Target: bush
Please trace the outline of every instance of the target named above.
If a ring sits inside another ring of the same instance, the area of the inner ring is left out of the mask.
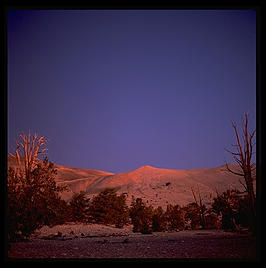
[[[133,225],[133,232],[140,232],[144,234],[148,234],[152,233],[152,222],[153,210],[151,206],[146,206],[144,202],[143,202],[141,198],[136,198],[138,199],[133,198],[131,204],[129,212],[130,214],[131,221]]]
[[[173,231],[182,230],[185,228],[185,213],[184,211],[178,204],[174,206],[170,204],[166,206],[168,207],[167,208],[165,214],[166,219],[167,223],[167,230]]]
[[[190,203],[184,207],[185,214],[185,218],[186,224],[187,225],[189,229],[199,229],[202,227],[201,212],[200,206],[195,203],[196,202],[191,202],[193,203]]]
[[[152,221],[152,231],[157,232],[161,232],[166,230],[166,226],[167,224],[165,214],[161,206],[159,206],[159,207],[153,210]]]
[[[66,188],[56,186],[55,178],[56,172],[54,166],[46,157],[43,161],[39,161],[36,167],[31,171],[26,174],[23,170],[19,169],[9,168],[7,181],[8,185],[7,189],[8,207],[7,211],[8,221],[8,236],[10,240],[15,240],[21,237],[28,237],[37,229],[45,225],[52,225],[57,221],[63,220],[64,215],[61,213],[60,209],[67,204],[58,195]]]
[[[79,193],[75,193],[72,197],[69,203],[70,210],[71,214],[71,220],[75,222],[87,222],[88,220],[89,203],[89,199],[85,197],[85,193],[86,192],[82,191]]]
[[[236,230],[241,227],[248,227],[249,223],[249,205],[247,196],[241,196],[238,190],[228,190],[219,195],[213,199],[212,208],[217,214],[222,216],[222,228],[226,230]]]
[[[219,229],[221,227],[221,223],[219,218],[218,216],[212,208],[208,208],[210,209],[207,209],[205,217],[205,225],[206,223],[205,228],[208,229]]]
[[[51,227],[56,225],[63,224],[69,220],[71,216],[70,206],[69,205],[66,201],[60,198],[53,200],[53,206],[52,204],[48,212],[49,213],[44,216],[44,220],[43,225],[46,225]]]
[[[250,211],[250,207],[248,195],[246,195],[242,198],[239,198],[239,206],[238,217],[237,221],[241,226],[246,227],[250,227],[250,214],[249,216]]]
[[[94,222],[106,224],[114,224],[117,228],[121,228],[129,222],[128,208],[126,204],[126,198],[124,194],[117,196],[115,188],[108,188],[99,193],[98,195],[93,198],[88,211],[88,219],[90,222]]]

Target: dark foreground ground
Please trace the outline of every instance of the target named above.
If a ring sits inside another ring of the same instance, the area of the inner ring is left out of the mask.
[[[62,259],[69,258],[121,258],[125,259],[130,258],[134,258],[138,259],[145,258],[173,258],[178,259],[197,258],[204,258],[211,259],[215,258],[222,259],[243,259],[256,260],[256,239],[246,234],[238,234],[220,231],[206,230],[196,231],[184,231],[173,233],[154,233],[150,235],[144,235],[138,234],[126,236],[92,237],[78,238],[70,240],[56,239],[51,240],[39,239],[34,239],[29,241],[12,243],[8,257],[14,260],[18,258],[58,258]]]

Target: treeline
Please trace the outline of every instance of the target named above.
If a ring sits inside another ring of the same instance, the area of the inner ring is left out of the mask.
[[[155,208],[151,205],[147,205],[141,198],[133,198],[129,207],[126,203],[126,196],[123,194],[118,195],[115,189],[110,188],[104,190],[90,200],[86,198],[84,191],[74,195],[69,204],[70,216],[67,218],[75,221],[87,223],[96,223],[113,225],[118,228],[122,228],[124,225],[133,224],[133,232],[140,232],[146,234],[154,232],[205,229],[222,229],[236,231],[242,228],[248,228],[249,224],[248,209],[248,199],[246,195],[242,195],[236,190],[228,190],[222,194],[214,198],[210,207],[193,202],[183,206],[168,204],[165,210],[160,206]]]
[[[159,206],[155,208],[150,205],[149,206],[140,198],[133,198],[129,207],[126,203],[126,196],[123,194],[118,195],[115,189],[110,188],[105,190],[94,196],[91,200],[87,198],[84,192],[74,194],[69,202],[64,201],[59,194],[67,188],[65,187],[58,187],[55,182],[56,168],[46,157],[43,161],[39,161],[35,168],[27,176],[19,169],[9,168],[8,173],[8,201],[7,218],[8,236],[9,240],[13,241],[23,237],[28,237],[37,229],[45,225],[52,226],[69,222],[97,223],[111,225],[120,228],[128,224],[133,224],[133,232],[140,232],[144,234],[155,232],[197,229],[216,229],[220,228],[224,229],[237,230],[242,227],[248,227],[248,200],[246,196],[241,196],[237,190],[229,190],[213,199],[211,206],[207,208],[202,202],[194,202],[182,207],[177,204],[167,206],[166,210]]]
[[[211,200],[211,206],[206,207],[203,203],[198,189],[199,201],[191,188],[195,202],[182,207],[177,204],[167,206],[165,211],[160,207],[154,208],[145,204],[141,198],[133,198],[129,208],[126,203],[126,197],[122,194],[118,196],[114,189],[107,189],[101,192],[90,200],[86,196],[84,192],[74,194],[70,202],[63,201],[59,194],[67,188],[58,186],[55,181],[56,171],[53,164],[46,158],[40,161],[39,156],[45,153],[47,149],[43,148],[47,142],[44,136],[39,137],[35,134],[20,134],[13,155],[18,167],[8,169],[7,180],[7,197],[6,224],[9,240],[15,240],[19,238],[29,236],[37,229],[45,225],[51,226],[71,221],[77,222],[111,224],[119,228],[127,224],[133,224],[133,232],[149,233],[157,231],[218,228],[233,230],[239,230],[243,227],[249,229],[254,236],[256,232],[256,197],[254,192],[253,183],[256,177],[256,165],[251,160],[253,155],[255,130],[249,133],[248,128],[248,113],[243,122],[243,142],[241,140],[236,123],[232,122],[237,143],[233,145],[236,151],[227,150],[239,166],[239,170],[233,170],[226,164],[228,171],[243,178],[242,184],[247,192],[240,194],[237,190],[231,189],[221,194],[217,192],[217,196]]]

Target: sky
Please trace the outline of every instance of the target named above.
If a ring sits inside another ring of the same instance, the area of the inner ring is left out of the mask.
[[[36,133],[47,138],[48,157],[53,163],[74,167],[104,170],[116,173],[129,171],[147,165],[164,168],[181,169],[207,168],[216,167],[233,161],[232,156],[224,149],[234,149],[231,145],[236,143],[231,121],[235,119],[240,129],[245,112],[249,112],[249,128],[253,131],[256,127],[256,12],[251,10],[56,10],[9,10],[8,15],[7,40],[8,78],[8,152],[12,152],[20,133]]]

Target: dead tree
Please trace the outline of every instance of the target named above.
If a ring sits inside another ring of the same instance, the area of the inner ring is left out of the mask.
[[[20,171],[24,172],[26,180],[30,180],[31,173],[32,171],[35,167],[38,162],[38,156],[45,153],[47,150],[46,148],[42,149],[41,150],[42,145],[43,147],[47,142],[43,136],[40,137],[35,133],[32,138],[29,130],[28,135],[24,134],[20,134],[21,141],[17,141],[17,145],[14,151],[15,153],[10,155],[16,159],[18,167]],[[23,163],[21,162],[24,162],[24,166],[23,168]]]
[[[251,229],[254,234],[255,230],[255,219],[256,215],[255,206],[255,199],[254,188],[253,183],[255,178],[254,174],[255,174],[256,167],[255,163],[252,163],[252,157],[254,153],[253,150],[255,143],[253,143],[253,139],[255,134],[255,130],[250,133],[248,131],[248,115],[246,112],[242,127],[243,135],[243,141],[241,141],[237,126],[233,120],[232,125],[234,130],[237,142],[237,144],[233,145],[237,150],[234,152],[226,149],[226,151],[230,153],[240,168],[240,171],[232,170],[226,162],[227,170],[232,173],[236,175],[240,176],[244,178],[244,184],[240,179],[239,181],[244,187],[247,193],[248,193],[250,210],[250,219]]]
[[[200,209],[200,218],[202,227],[205,229],[206,225],[205,214],[204,216],[205,211],[205,207],[202,202],[202,198],[200,192],[199,187],[198,185],[198,189],[199,203],[197,200],[193,187],[191,187],[191,190],[196,204]]]

